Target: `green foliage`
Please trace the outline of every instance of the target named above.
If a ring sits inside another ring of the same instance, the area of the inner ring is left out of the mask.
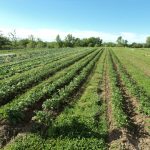
[[[64,47],[74,47],[75,43],[75,37],[72,36],[72,34],[68,34],[65,38],[64,43]]]
[[[119,78],[115,69],[115,68],[114,64],[115,66],[112,56],[111,52],[109,55],[109,69],[111,82],[111,86],[112,98],[111,97],[112,102],[112,106],[114,117],[114,118],[116,121],[117,126],[120,127],[125,127],[129,124],[128,123],[127,117],[123,109],[123,98],[120,87],[116,86],[118,85],[118,78]]]
[[[117,45],[115,43],[111,42],[107,42],[103,43],[103,46],[106,47],[115,47]]]
[[[128,45],[133,48],[140,48],[144,47],[144,44],[140,43],[134,43],[136,42],[132,43],[131,45]]]
[[[31,41],[27,44],[27,48],[35,48],[36,46],[36,42],[32,41]]]
[[[122,64],[116,55],[113,52],[113,57],[118,64],[121,75],[124,83],[130,93],[136,97],[137,97],[137,98],[139,101],[141,106],[140,107],[140,111],[147,115],[150,115],[150,105],[149,101],[150,97],[147,92],[142,88],[144,87],[140,87],[134,79],[133,80],[132,74],[130,75],[127,71],[126,69]],[[141,80],[144,81],[144,80],[145,79]]]
[[[16,48],[17,46],[17,40],[16,31],[14,29],[14,31],[9,33],[9,37],[11,41],[12,48]]]
[[[58,45],[58,46],[60,49],[63,45],[63,43],[59,35],[56,36],[56,41]]]
[[[56,38],[56,39],[58,46],[59,47],[63,47],[61,46],[66,47],[100,47],[102,44],[102,38],[101,40],[98,36],[97,38],[93,37],[81,39],[73,37],[72,34],[68,34],[65,38],[63,42],[58,34]]]
[[[150,47],[150,35],[148,38],[147,36],[146,42],[146,46],[149,47]]]
[[[46,43],[47,42],[44,42],[40,39],[38,38],[36,43],[36,47],[39,48],[45,48],[47,46]]]
[[[44,97],[48,95],[50,95],[60,87],[63,85],[67,84],[76,74],[78,71],[84,67],[86,63],[92,59],[93,55],[94,55],[98,52],[93,53],[95,54],[90,54],[92,55],[87,57],[89,57],[86,61],[81,60],[82,63],[79,62],[79,65],[78,62],[76,67],[76,65],[71,68],[69,68],[72,73],[69,72],[69,69],[67,74],[62,77],[61,74],[57,81],[52,82],[51,79],[44,82],[40,84],[28,92],[12,101],[12,102],[7,104],[1,109],[0,110],[1,113],[0,118],[5,118],[9,117],[8,110],[21,112],[19,111],[23,110],[22,111],[26,108],[32,105]],[[40,71],[37,75],[37,71],[38,70],[39,71],[39,67],[36,71],[36,68],[35,71],[35,75],[32,74],[34,74],[32,71],[31,74],[33,75],[30,76],[29,72],[26,73],[26,77],[24,73],[18,80],[18,76],[15,76],[15,79],[12,83],[12,80],[8,81],[6,87],[6,82],[3,87],[2,86],[0,91],[1,97],[1,103],[4,99],[5,100],[9,98],[11,93],[13,93],[16,95],[19,90],[23,89],[29,85],[29,86],[34,83],[34,84],[42,80],[42,76],[46,74],[48,75],[56,72],[59,70],[69,66],[70,65],[83,58],[87,55],[91,53],[93,50],[91,52],[91,49],[88,53],[87,51],[81,54],[77,54],[77,56],[73,58],[72,57],[67,60],[66,58],[66,61],[62,60],[65,63],[58,62],[62,65],[58,65],[57,61],[55,64],[55,65],[51,65],[52,68],[52,66],[55,68],[53,69],[44,69],[46,71],[43,71],[43,67],[42,66],[41,73]],[[20,83],[19,81],[20,79]],[[17,88],[17,92],[16,90]]]
[[[125,46],[123,47],[128,46],[128,41],[123,39],[122,36],[120,36],[118,37],[116,43],[117,41],[118,46]]]
[[[91,62],[87,61],[86,64],[81,64],[82,68],[79,70],[72,70],[70,73],[69,72],[66,77],[62,78],[62,81],[60,80],[58,80],[62,82],[61,84],[64,84],[64,81],[70,81],[69,85],[68,85],[65,83],[66,86],[63,88],[59,90],[58,94],[55,94],[51,97],[53,98],[48,99],[44,102],[42,106],[43,108],[43,112],[49,112],[51,110],[59,110],[60,106],[65,103],[68,103],[68,97],[73,94],[72,93],[76,91],[86,79],[89,73],[89,72],[94,65],[97,60],[99,56],[98,54]],[[87,65],[82,71],[81,69],[86,65]],[[81,70],[80,74],[77,73]],[[71,79],[67,79],[67,76],[70,78]],[[71,82],[70,80],[73,78],[73,79]],[[72,78],[69,77],[73,76],[72,77]]]
[[[31,41],[28,39],[22,39],[18,41],[18,46],[21,48],[27,48],[27,44]]]
[[[9,39],[1,34],[0,35],[0,49],[9,49],[11,47],[11,43]]]
[[[68,34],[63,41],[61,38],[59,34],[56,36],[56,43],[55,41],[49,42],[45,42],[38,38],[37,39],[32,35],[31,34],[28,38],[22,39],[17,38],[17,35],[15,30],[9,34],[9,38],[5,37],[1,34],[0,37],[0,49],[5,49],[10,48],[14,49],[15,48],[20,48],[20,49],[24,48],[28,48],[32,49],[37,48],[44,48],[49,47],[47,48],[52,48],[73,47],[88,47],[86,46],[93,47],[100,47],[102,44],[102,39],[101,39],[98,37],[93,37],[81,39],[79,38],[75,38],[72,34]],[[10,41],[9,39],[10,37]]]
[[[41,50],[41,53],[33,50],[23,57],[25,58],[30,57],[30,58],[16,61],[0,65],[1,78],[0,87],[0,101],[4,104],[0,109],[0,119],[3,123],[7,122],[16,125],[27,119],[34,121],[34,131],[31,133],[18,134],[13,140],[4,147],[5,150],[27,149],[47,150],[52,149],[57,150],[66,149],[70,150],[83,149],[95,150],[108,149],[106,142],[108,137],[108,120],[107,115],[108,111],[108,107],[106,106],[105,93],[100,93],[104,90],[108,95],[110,91],[109,100],[113,119],[119,129],[128,126],[128,117],[125,111],[125,107],[124,102],[125,98],[122,88],[128,90],[131,95],[136,97],[139,101],[142,113],[150,116],[149,91],[144,90],[149,88],[145,81],[146,75],[141,76],[140,70],[136,72],[137,68],[133,65],[130,69],[131,62],[127,60],[127,65],[124,65],[124,60],[120,61],[121,57],[117,57],[118,51],[109,50],[109,51],[96,48],[83,48],[78,50],[70,48],[54,49],[53,53]],[[148,50],[140,50],[142,51],[136,59],[141,62],[144,60],[145,64],[149,65]],[[88,44],[87,39],[81,40],[76,38],[74,46]],[[104,87],[107,82],[104,81],[106,76],[107,74],[110,82],[109,92],[105,91]],[[98,44],[92,44],[93,37],[90,40],[90,47],[94,46],[98,47]],[[130,52],[135,49],[129,49],[129,55],[135,55]],[[144,82],[142,87],[137,80]],[[123,58],[128,57],[124,52]],[[40,105],[40,111],[39,109],[36,105]],[[121,51],[128,48],[122,48]],[[30,40],[34,40],[31,36]],[[38,40],[40,44],[42,42]],[[129,66],[126,69],[125,66]]]
[[[31,133],[29,134],[21,135],[16,138],[15,141],[14,141],[6,146],[4,149],[5,150],[35,150],[33,149],[40,150],[63,150],[61,149],[70,150],[85,150],[83,149],[90,150],[106,150],[106,146],[103,140],[102,139],[90,138],[75,138],[71,139],[67,137],[65,138],[61,138],[61,137],[57,139],[53,138],[51,138],[45,139],[40,136],[36,134],[31,134]]]

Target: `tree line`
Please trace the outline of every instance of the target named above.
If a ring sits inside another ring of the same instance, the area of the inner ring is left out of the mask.
[[[52,42],[46,42],[40,39],[41,38],[36,38],[32,35],[31,34],[28,38],[20,39],[17,38],[16,31],[14,30],[13,32],[9,33],[9,36],[4,36],[0,31],[0,49],[11,49],[34,48],[53,48],[72,47],[98,47],[102,46],[109,47],[125,47],[142,48],[142,47],[149,48],[150,46],[150,37],[147,37],[146,42],[144,43],[137,43],[135,42],[130,44],[129,45],[127,40],[122,38],[122,36],[119,36],[116,41],[116,43],[112,42],[105,42],[103,43],[102,39],[100,37],[96,37],[84,38],[82,39],[74,37],[72,34],[68,34],[63,40],[61,39],[60,35],[58,35],[56,36],[56,40]]]
[[[0,35],[0,49],[14,49],[19,48],[17,49],[26,48],[52,48],[73,47],[98,47],[102,46],[102,39],[101,39],[98,37],[94,37],[86,38],[82,39],[74,37],[72,34],[68,34],[63,41],[59,35],[56,36],[56,40],[52,42],[47,42],[43,41],[39,38],[36,38],[32,35],[31,34],[28,38],[22,39],[18,39],[14,30],[13,32],[9,34],[9,37],[4,36],[1,32]]]
[[[145,43],[138,43],[134,42],[130,44],[129,45],[128,40],[123,39],[122,36],[119,36],[116,41],[116,43],[112,42],[103,43],[103,46],[110,47],[123,47],[138,48],[150,48],[150,36],[146,38],[146,39]]]

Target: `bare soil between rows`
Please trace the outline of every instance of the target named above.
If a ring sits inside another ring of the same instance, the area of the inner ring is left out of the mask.
[[[122,81],[121,76],[119,72],[118,65],[113,61],[114,68],[117,74],[118,78],[118,86],[120,89],[123,97],[124,103],[124,111],[128,117],[128,119],[127,117],[129,123],[127,128],[125,129],[123,129],[123,137],[124,141],[123,145],[123,149],[136,150],[146,150],[150,149],[150,135],[148,131],[146,130],[148,125],[149,127],[150,125],[145,121],[148,119],[150,119],[150,118],[139,113],[138,110],[139,107],[138,100],[134,97],[129,94],[128,91]]]

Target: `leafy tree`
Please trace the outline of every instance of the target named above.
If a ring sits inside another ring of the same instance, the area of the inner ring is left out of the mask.
[[[118,46],[121,46],[123,41],[122,36],[120,36],[118,37],[116,43],[117,41]]]
[[[81,44],[82,40],[81,42],[80,38],[75,38],[75,45],[73,46],[78,47],[82,46],[82,42]]]
[[[28,39],[29,39],[29,43],[27,44],[27,48],[35,48],[36,46],[36,44],[35,39],[33,35],[30,35]]]
[[[3,36],[4,35],[0,33],[0,49],[5,49],[6,48],[7,49],[11,47],[11,42],[7,37]]]
[[[137,43],[133,42],[130,46],[130,47],[135,48],[140,48],[144,47],[144,44],[140,43]]]
[[[17,40],[16,31],[14,29],[14,31],[9,33],[9,38],[11,39],[12,43],[12,47],[15,48],[17,47]]]
[[[64,40],[61,40],[60,36],[58,34],[56,38],[56,43],[55,41],[51,42],[45,42],[38,38],[37,40],[33,35],[31,35],[27,38],[23,39],[17,39],[16,33],[15,29],[13,32],[9,33],[9,39],[1,34],[0,35],[0,48],[6,48],[6,46],[12,48],[40,48],[49,47],[47,48],[66,47],[98,47],[102,45],[102,39],[101,39],[98,37],[93,37],[81,39],[80,38],[76,38],[70,34],[67,35]]]
[[[92,47],[96,46],[94,45],[101,46],[102,42],[102,41],[99,37],[95,38],[96,37],[92,37],[88,38],[88,43],[92,43]]]
[[[36,43],[35,42],[31,42],[31,41],[27,44],[27,48],[35,48],[36,47]]]
[[[87,38],[83,38],[85,39],[82,39],[80,45],[82,46],[80,47],[84,47],[88,46],[88,43]]]
[[[124,46],[128,46],[128,41],[126,40],[124,40]]]
[[[80,46],[83,47],[88,47],[86,46],[92,47],[96,47],[94,46],[98,47],[102,45],[102,39],[98,38],[100,37],[94,38],[96,37],[92,37],[88,38],[85,38],[81,40],[78,39],[79,42],[80,40]]]
[[[35,42],[35,38],[32,34],[30,35],[29,35],[28,39],[33,42],[34,40]]]
[[[68,34],[65,38],[65,39],[64,43],[65,47],[74,47],[75,43],[75,37],[72,36],[72,34]]]
[[[50,48],[54,48],[58,47],[56,42],[47,42],[47,47]]]
[[[18,44],[19,48],[26,48],[28,43],[30,43],[30,40],[28,39],[22,39],[18,41]]]
[[[146,40],[146,46],[149,47],[150,47],[150,36],[148,36]]]
[[[38,48],[42,48],[46,47],[46,43],[42,41],[42,40],[38,38],[36,44],[37,49]]]
[[[89,47],[93,47],[93,43],[89,43],[88,46]]]
[[[59,35],[59,33],[56,37],[56,41],[58,45],[58,46],[60,49],[63,45],[63,43]]]
[[[111,42],[106,42],[108,43],[103,43],[104,46],[109,47],[115,47],[117,45],[115,43]]]
[[[118,46],[128,46],[128,41],[123,39],[122,36],[120,36],[118,37],[116,43],[117,41]]]

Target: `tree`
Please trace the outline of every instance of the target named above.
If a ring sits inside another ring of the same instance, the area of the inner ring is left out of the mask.
[[[47,42],[47,47],[50,48],[57,48],[58,46],[56,42]]]
[[[85,38],[81,40],[80,41],[80,46],[84,47],[88,47],[86,46],[91,47],[98,47],[102,45],[102,39],[98,38],[100,37],[94,38],[96,37],[92,37],[88,38]]]
[[[150,35],[148,38],[147,36],[146,42],[146,46],[149,47],[150,47]]]
[[[18,41],[18,44],[19,48],[26,48],[28,43],[30,43],[30,40],[28,39],[22,39]]]
[[[68,34],[65,38],[64,45],[67,47],[74,47],[75,43],[75,37],[72,36],[72,34]]]
[[[29,35],[28,39],[33,42],[34,41],[35,41],[34,35],[30,34],[32,35]]]
[[[16,48],[17,46],[17,41],[16,30],[14,30],[14,31],[9,33],[9,38],[11,39],[13,48]]]
[[[126,40],[124,40],[124,46],[128,46],[128,41]]]
[[[37,40],[36,47],[38,48],[42,48],[46,47],[46,43],[42,41],[42,40],[38,38]]]
[[[123,39],[122,36],[120,36],[118,37],[116,43],[117,41],[118,46],[128,46],[128,41]]]
[[[63,43],[59,35],[59,33],[56,37],[56,41],[58,45],[58,46],[60,49],[63,45]]]
[[[0,49],[7,49],[11,47],[11,43],[9,39],[7,37],[3,36],[4,35],[0,33]]]
[[[122,44],[122,39],[123,41],[122,36],[120,36],[118,37],[116,43],[117,41],[118,46],[121,46]]]
[[[140,43],[137,43],[133,42],[130,46],[130,47],[135,48],[140,48],[144,47],[144,44]]]
[[[81,42],[83,42],[79,39],[81,38],[75,38],[75,45],[73,46],[78,47],[82,46]]]
[[[35,39],[33,35],[30,35],[28,39],[29,39],[29,43],[27,44],[27,48],[35,48],[36,46],[36,44]]]
[[[102,44],[106,47],[115,47],[117,45],[115,43],[111,42],[106,42],[108,43],[104,43]]]

